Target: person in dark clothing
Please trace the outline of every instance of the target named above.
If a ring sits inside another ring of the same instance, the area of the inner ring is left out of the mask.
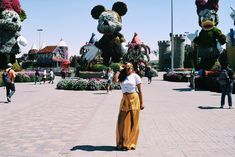
[[[61,72],[61,78],[64,79],[65,79],[66,74],[64,69],[62,69]]]
[[[11,98],[15,92],[16,91],[15,89],[15,85],[14,80],[15,82],[16,75],[15,71],[11,68],[14,66],[10,63],[7,64],[7,69],[4,70],[3,75],[3,80],[6,87],[6,91],[7,101],[10,102],[11,102]]]
[[[38,81],[41,85],[39,70],[37,68],[35,71],[35,86]]]
[[[152,71],[150,66],[147,66],[145,70],[145,75],[148,79],[148,83],[149,85],[152,81],[152,77],[153,77]]]
[[[76,69],[75,77],[79,77],[80,75],[80,68],[78,66]]]
[[[228,102],[229,108],[230,109],[234,108],[232,106],[232,100],[233,84],[233,71],[228,65],[227,63],[226,65],[222,66],[220,74],[219,83],[220,81],[221,91],[221,104],[220,108],[223,108],[225,103],[225,97],[227,94],[228,98]],[[225,75],[224,78],[226,79],[221,78],[224,76],[221,75]],[[224,82],[226,83],[223,83]]]

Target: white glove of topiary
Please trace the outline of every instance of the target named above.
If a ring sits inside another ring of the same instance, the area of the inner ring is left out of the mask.
[[[82,59],[88,61],[89,62],[95,59],[100,53],[100,51],[96,46],[92,45],[86,45],[88,46],[84,46],[85,52],[84,57],[83,55]]]
[[[27,46],[27,42],[26,38],[22,37],[24,36],[19,36],[17,39],[17,43],[23,46]]]

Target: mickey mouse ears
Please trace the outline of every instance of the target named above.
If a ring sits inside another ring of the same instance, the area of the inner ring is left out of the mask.
[[[112,10],[116,12],[121,16],[125,15],[127,11],[127,5],[125,3],[121,2],[117,2],[113,4]]]
[[[127,11],[127,5],[125,3],[121,2],[115,2],[113,5],[112,10],[116,12],[121,16],[125,15]],[[106,10],[105,7],[101,5],[99,5],[95,6],[91,11],[91,14],[94,19],[99,19],[99,17],[102,13],[102,12]]]
[[[100,16],[102,12],[106,10],[104,6],[100,5],[95,6],[91,11],[91,14],[94,19],[99,19],[99,15]]]

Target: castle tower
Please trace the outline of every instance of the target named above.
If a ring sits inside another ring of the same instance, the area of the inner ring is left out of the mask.
[[[165,68],[170,68],[171,62],[170,55],[169,57],[170,51],[170,41],[168,40],[163,41],[165,40],[161,41],[158,42],[159,50],[159,69],[162,70],[167,69]]]
[[[185,46],[186,40],[186,36],[182,34],[178,34],[174,36],[174,68],[184,68],[185,52]]]

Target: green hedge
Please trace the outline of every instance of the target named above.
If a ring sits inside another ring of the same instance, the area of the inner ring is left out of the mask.
[[[91,69],[93,71],[100,72],[104,70],[107,70],[107,66],[106,66],[102,64],[96,64],[92,66]]]
[[[102,72],[98,72],[86,71],[80,71],[79,76],[81,78],[87,79],[92,78],[101,78],[102,74]]]
[[[16,75],[15,82],[34,82],[34,77],[31,77],[26,74],[23,74],[19,73]]]
[[[116,72],[117,70],[118,72],[121,65],[121,63],[113,63],[109,66],[111,69],[114,69],[112,70]]]

